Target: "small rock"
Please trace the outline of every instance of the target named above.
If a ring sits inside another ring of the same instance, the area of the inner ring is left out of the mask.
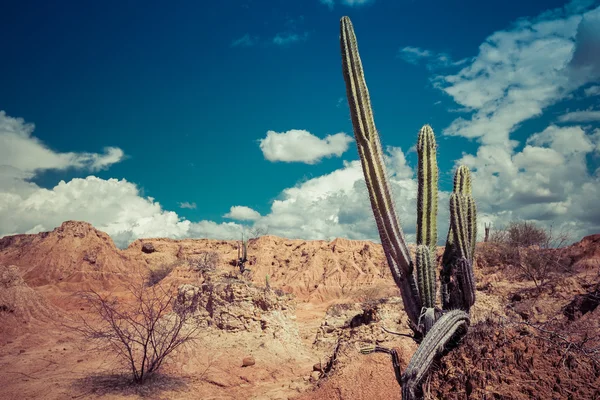
[[[250,356],[243,358],[243,360],[242,367],[246,367],[250,366],[255,365],[255,361],[254,357]]]
[[[141,250],[145,253],[148,254],[152,253],[156,251],[152,243],[144,243]]]
[[[321,363],[317,363],[313,365],[313,371],[317,371],[321,372],[322,371],[322,367]]]
[[[19,354],[21,354],[25,353],[25,350],[24,349],[20,349],[19,352]]]
[[[310,377],[310,380],[313,382],[318,381],[319,377],[320,377],[321,373],[317,371],[313,371]]]

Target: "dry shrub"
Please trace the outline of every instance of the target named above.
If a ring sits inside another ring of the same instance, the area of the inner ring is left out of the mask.
[[[509,224],[506,228],[493,231],[490,236],[490,240],[478,249],[478,261],[483,266],[506,266],[515,269],[518,273],[519,277],[533,281],[538,289],[546,283],[553,273],[566,271],[570,265],[570,259],[564,256],[562,252],[555,249],[567,243],[569,236],[566,232],[555,233],[551,229],[545,229],[530,222],[516,221]]]
[[[80,323],[72,327],[90,341],[97,343],[97,350],[107,350],[117,355],[130,371],[134,382],[141,384],[158,371],[166,360],[181,346],[193,340],[200,325],[195,321],[193,308],[176,302],[176,289],[158,284],[149,287],[141,285],[131,285],[129,289],[130,299],[121,299],[108,295],[104,295],[92,290],[80,294],[92,311],[92,317],[81,317]]]
[[[220,254],[218,252],[210,251],[205,251],[196,256],[190,257],[187,260],[191,268],[196,271],[201,272],[215,271],[221,260]]]

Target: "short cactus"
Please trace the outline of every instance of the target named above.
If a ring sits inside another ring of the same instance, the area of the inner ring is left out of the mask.
[[[353,26],[348,17],[342,17],[340,36],[343,72],[355,137],[372,208],[384,251],[395,282],[399,288],[415,339],[422,342],[405,371],[401,376],[395,351],[377,346],[366,348],[363,352],[385,352],[391,355],[398,382],[402,387],[403,399],[414,399],[420,396],[420,384],[434,359],[453,337],[465,332],[470,322],[468,311],[475,301],[475,288],[473,268],[476,234],[476,206],[471,194],[471,175],[467,166],[460,166],[455,173],[454,190],[450,199],[451,222],[448,234],[441,274],[442,309],[436,307],[436,273],[438,178],[436,155],[437,148],[433,131],[427,124],[419,132],[417,146],[418,162],[417,227],[417,245],[415,263],[411,259],[403,232],[393,202],[384,164],[379,136],[376,129]]]
[[[247,247],[248,241],[244,240],[244,236],[242,232],[242,239],[240,243],[238,245],[238,252],[237,265],[240,270],[240,273],[244,273],[247,269],[244,264],[248,261],[247,256]]]

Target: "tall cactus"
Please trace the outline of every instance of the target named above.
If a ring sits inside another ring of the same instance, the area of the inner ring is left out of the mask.
[[[404,374],[400,374],[396,352],[379,346],[363,349],[363,353],[384,352],[391,354],[398,382],[402,387],[403,399],[420,398],[419,386],[436,355],[440,353],[451,339],[461,333],[465,332],[470,320],[468,313],[475,300],[475,287],[473,269],[476,233],[476,209],[471,193],[471,177],[467,166],[460,166],[455,173],[454,190],[450,200],[451,220],[441,274],[442,310],[436,307],[436,271],[438,179],[436,152],[437,148],[433,131],[427,124],[419,132],[417,146],[418,162],[417,227],[417,245],[415,262],[412,261],[394,204],[384,165],[381,144],[375,125],[354,29],[349,17],[342,17],[340,37],[343,72],[356,142],[373,212],[386,258],[395,282],[400,290],[406,312],[417,341],[421,341],[419,348],[411,360]]]

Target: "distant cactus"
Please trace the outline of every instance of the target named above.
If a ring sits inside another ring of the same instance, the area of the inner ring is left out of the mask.
[[[476,231],[476,208],[471,193],[471,175],[467,166],[461,166],[456,170],[453,192],[450,199],[451,222],[448,234],[441,273],[442,309],[435,306],[437,264],[436,259],[437,237],[438,168],[436,158],[437,148],[433,131],[429,125],[425,125],[419,132],[417,144],[418,163],[417,224],[417,246],[415,263],[411,259],[403,232],[395,208],[384,164],[381,143],[376,129],[353,26],[348,17],[342,17],[340,35],[343,72],[355,137],[373,212],[386,258],[395,282],[400,289],[404,305],[417,341],[422,341],[403,375],[400,374],[396,351],[377,346],[363,349],[362,353],[385,352],[391,355],[398,382],[402,387],[402,399],[412,399],[421,397],[420,384],[435,357],[442,351],[453,337],[465,333],[470,321],[468,312],[475,301],[475,285],[473,271]]]
[[[247,247],[248,241],[244,240],[244,236],[242,232],[242,239],[240,243],[238,243],[238,254],[237,265],[240,270],[240,273],[244,273],[247,269],[244,264],[248,261],[247,256]]]

